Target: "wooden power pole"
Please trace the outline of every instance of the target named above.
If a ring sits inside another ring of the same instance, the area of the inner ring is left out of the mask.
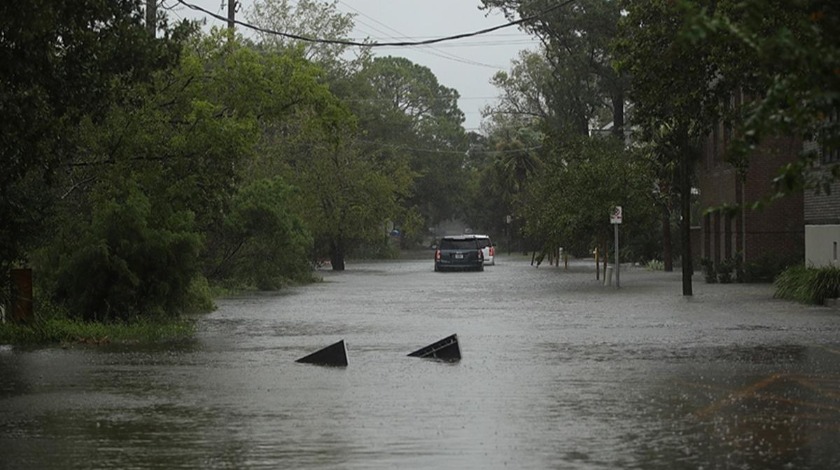
[[[236,4],[237,4],[236,0],[228,0],[228,28],[233,32],[235,25],[235,16]]]
[[[152,37],[156,37],[156,26],[157,4],[157,0],[146,0],[146,24],[147,30]]]

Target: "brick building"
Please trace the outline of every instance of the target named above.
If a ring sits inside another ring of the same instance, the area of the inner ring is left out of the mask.
[[[813,191],[806,191],[804,198],[805,248],[805,264],[815,266],[838,265],[838,243],[840,243],[840,183],[834,182],[830,188],[830,193],[817,193]],[[814,143],[809,143],[807,149],[819,152],[820,158],[819,163],[820,171],[827,166],[840,163],[840,149],[835,149],[830,152],[821,151]]]
[[[794,160],[803,149],[801,140],[790,138],[767,139],[750,157],[748,169],[741,178],[735,167],[724,160],[725,151],[732,137],[730,127],[721,122],[711,133],[702,148],[701,159],[697,165],[700,218],[700,258],[712,260],[716,265],[724,260],[733,259],[740,254],[745,265],[755,264],[778,265],[799,261],[803,258],[805,249],[805,233],[804,198],[802,194],[796,194],[774,201],[762,210],[718,211],[706,214],[706,210],[727,205],[744,207],[771,194],[773,178],[778,174],[780,167]]]

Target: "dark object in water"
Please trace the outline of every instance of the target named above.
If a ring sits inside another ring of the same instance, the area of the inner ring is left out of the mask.
[[[343,339],[340,341],[315,352],[306,356],[296,360],[295,362],[329,366],[346,367],[348,364],[346,347]]]
[[[411,357],[432,358],[447,361],[458,361],[462,358],[458,342],[457,334],[452,335],[430,345],[408,354]]]

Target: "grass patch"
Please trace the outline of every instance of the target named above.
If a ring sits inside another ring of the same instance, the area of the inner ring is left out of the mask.
[[[774,297],[788,300],[792,300],[807,304],[823,305],[826,299],[840,297],[840,268],[834,267],[826,267],[816,268],[797,265],[784,270],[776,279],[774,283],[776,290]]]
[[[195,332],[195,320],[183,318],[161,319],[143,319],[125,323],[99,323],[85,322],[59,317],[52,317],[37,320],[30,324],[0,323],[0,344],[53,344],[76,343],[97,344],[120,343],[151,343],[190,340]]]

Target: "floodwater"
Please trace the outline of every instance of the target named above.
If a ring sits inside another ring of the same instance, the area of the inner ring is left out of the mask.
[[[0,469],[142,468],[439,469],[589,469],[840,468],[840,310],[773,301],[771,286],[707,285],[695,275],[694,298],[682,298],[679,273],[654,273],[635,267],[621,272],[621,290],[596,283],[592,265],[574,262],[569,269],[531,266],[524,257],[501,257],[483,272],[433,273],[432,260],[350,263],[345,273],[323,272],[324,282],[271,294],[221,300],[217,312],[200,317],[197,338],[188,344],[149,346],[82,346],[23,349],[0,345]],[[458,334],[463,359],[455,364],[415,358],[406,354],[454,333]],[[342,339],[347,343],[349,366],[337,368],[295,363],[299,358]]]

